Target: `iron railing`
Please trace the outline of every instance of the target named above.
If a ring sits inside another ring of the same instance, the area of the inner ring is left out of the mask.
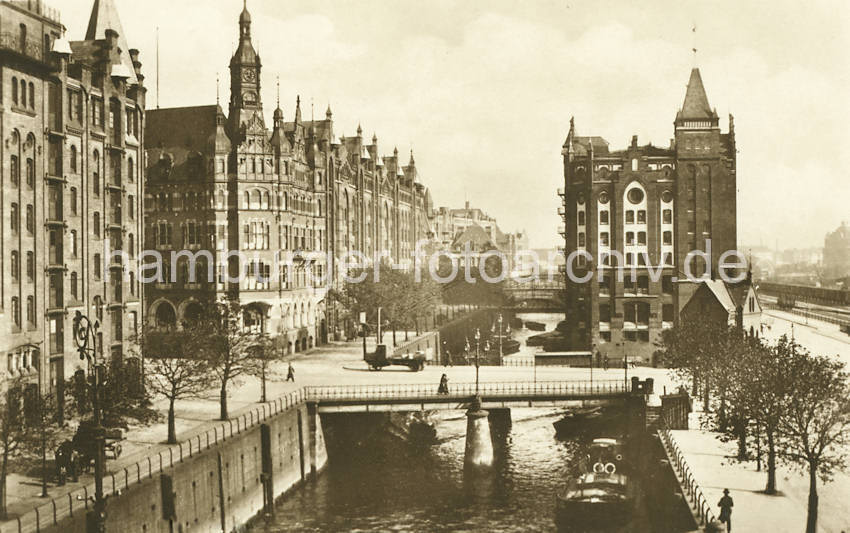
[[[334,401],[386,401],[470,398],[476,395],[476,383],[449,383],[449,394],[438,394],[436,384],[392,384],[337,386],[310,386],[305,388],[306,399],[311,402]],[[477,394],[490,399],[511,398],[519,396],[530,398],[559,396],[572,397],[592,397],[606,395],[626,394],[629,390],[623,380],[596,380],[592,381],[540,381],[490,382],[478,383]]]
[[[104,490],[108,496],[115,496],[137,484],[207,449],[216,444],[253,427],[271,417],[305,402],[304,388],[275,400],[241,412],[233,418],[197,432],[187,439],[154,453],[144,450],[113,467],[104,477]],[[93,504],[94,480],[89,484],[48,500],[32,510],[0,525],[0,533],[38,533],[43,529],[58,524],[61,520],[84,513]]]
[[[696,516],[701,522],[698,526],[705,526],[715,520],[715,516],[710,505],[704,495],[692,472],[669,429],[665,428],[660,428],[658,432],[665,451],[671,462],[681,483],[682,488],[685,492],[689,503],[695,511]]]

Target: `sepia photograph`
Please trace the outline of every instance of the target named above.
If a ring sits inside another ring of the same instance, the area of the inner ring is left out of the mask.
[[[0,358],[0,533],[248,533],[397,532],[730,533],[814,533],[850,533],[850,153],[850,28],[850,4],[837,0],[653,0],[649,2],[569,0],[0,0]]]

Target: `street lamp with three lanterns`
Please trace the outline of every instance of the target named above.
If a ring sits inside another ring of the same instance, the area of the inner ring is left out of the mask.
[[[102,424],[102,416],[100,402],[100,390],[103,371],[103,362],[98,360],[97,332],[100,326],[99,320],[92,321],[78,310],[73,321],[73,333],[80,359],[87,361],[90,374],[91,384],[93,390],[92,399],[94,430],[96,448],[95,463],[95,491],[93,508],[86,516],[87,532],[98,533],[106,533],[106,498],[103,492],[103,479],[105,467],[105,430]]]

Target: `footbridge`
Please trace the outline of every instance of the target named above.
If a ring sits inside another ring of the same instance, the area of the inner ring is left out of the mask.
[[[449,384],[449,393],[439,393],[437,384],[402,384],[335,386],[312,386],[304,388],[307,404],[314,404],[319,413],[342,412],[418,411],[423,410],[469,409],[474,405],[485,409],[531,407],[555,407],[591,404],[598,405],[618,402],[631,397],[651,393],[651,382],[635,380],[627,383],[623,380],[519,381],[511,382],[463,383]]]
[[[540,312],[561,311],[564,306],[564,282],[557,280],[538,280],[521,282],[514,280],[505,283],[503,290],[514,302],[513,308],[519,311],[530,312]]]

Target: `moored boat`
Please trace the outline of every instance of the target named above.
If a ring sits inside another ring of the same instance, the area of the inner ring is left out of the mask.
[[[605,527],[620,525],[628,522],[632,518],[636,496],[634,484],[628,476],[617,473],[591,473],[582,474],[568,482],[565,488],[556,494],[556,521],[559,531],[584,531],[588,528]]]

